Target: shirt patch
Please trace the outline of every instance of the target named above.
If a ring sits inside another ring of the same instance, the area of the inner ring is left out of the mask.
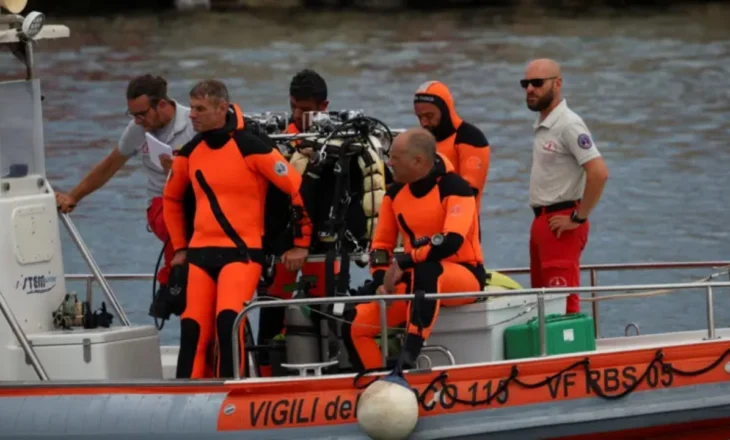
[[[592,144],[591,138],[586,134],[584,133],[578,136],[577,140],[578,146],[584,149],[588,149],[591,148]]]
[[[475,156],[472,156],[467,160],[466,165],[468,169],[477,170],[475,169],[480,169],[482,163],[480,158]]]
[[[454,205],[454,206],[450,208],[449,213],[450,216],[457,216],[461,215],[462,211],[462,210],[460,205]]]
[[[277,175],[281,176],[285,176],[288,172],[288,168],[285,163],[281,161],[277,161],[274,166],[274,170]]]

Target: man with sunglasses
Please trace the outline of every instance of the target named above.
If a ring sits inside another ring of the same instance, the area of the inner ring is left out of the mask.
[[[576,287],[580,285],[580,256],[587,242],[589,230],[588,216],[598,203],[608,177],[608,169],[592,138],[591,134],[581,117],[568,108],[566,101],[561,98],[562,79],[559,64],[552,60],[538,59],[528,65],[520,85],[526,92],[526,107],[540,115],[533,125],[534,132],[532,169],[530,179],[529,202],[535,214],[530,233],[530,263],[532,287]],[[577,313],[581,311],[578,294],[570,294],[567,299],[566,313]]]
[[[132,119],[125,129],[117,146],[100,162],[68,193],[56,192],[57,204],[61,212],[70,213],[83,198],[105,185],[131,157],[141,153],[143,168],[147,177],[147,190],[148,200],[147,217],[149,228],[162,242],[168,242],[168,233],[163,219],[162,208],[162,192],[166,182],[172,161],[171,157],[162,154],[160,162],[164,169],[158,168],[150,159],[145,133],[148,132],[162,142],[174,148],[178,148],[190,141],[195,135],[189,116],[190,109],[169,98],[167,92],[167,83],[164,78],[147,74],[132,79],[128,85],[126,95],[128,108],[127,113]],[[162,288],[167,284],[170,264],[173,254],[171,244],[166,243],[164,253],[165,264],[158,274],[157,278]]]

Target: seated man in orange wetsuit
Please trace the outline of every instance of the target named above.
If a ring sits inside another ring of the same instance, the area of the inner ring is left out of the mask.
[[[453,97],[445,84],[437,81],[430,81],[421,85],[416,92],[414,100],[414,106],[415,112],[421,126],[431,132],[437,140],[437,151],[446,157],[453,164],[455,171],[469,183],[476,197],[478,214],[484,187],[488,174],[490,162],[490,146],[484,133],[477,127],[462,120],[456,112]]]
[[[395,183],[389,187],[381,206],[379,219],[371,249],[371,270],[377,294],[416,292],[432,293],[481,291],[486,278],[478,235],[476,204],[473,192],[466,180],[443,165],[437,158],[435,137],[426,130],[418,128],[409,130],[397,137],[392,146],[390,159]],[[379,303],[358,304],[346,313],[349,324],[342,325],[343,340],[350,356],[350,362],[355,370],[377,368],[382,366],[381,352],[373,336],[380,334],[380,320]],[[401,354],[404,365],[413,365],[436,320],[441,301],[421,299],[412,302],[400,301],[390,303],[387,310],[387,326],[392,327],[407,321],[407,335]],[[404,254],[393,257],[393,252],[399,232],[404,238]],[[472,303],[473,298],[443,301],[445,307]]]
[[[303,114],[312,111],[326,111],[328,106],[328,92],[325,80],[316,71],[305,69],[296,74],[291,80],[289,89],[292,118],[285,133],[292,134],[302,133],[303,128]],[[269,340],[283,331],[284,323],[284,308],[262,308],[260,313],[259,338],[259,344],[267,344]],[[297,280],[298,271],[288,271],[283,264],[277,264],[274,269],[274,277],[272,285],[267,290],[268,295],[283,299],[291,299],[293,295],[292,289]],[[316,297],[322,297],[326,294],[325,287],[325,262],[306,262],[301,269],[302,278],[311,279],[309,294]],[[269,357],[267,351],[261,351],[259,355],[259,368],[262,376],[271,376],[271,367],[269,363]],[[281,195],[274,195],[266,203],[278,206],[272,206],[271,215],[281,211],[281,205],[286,204]],[[308,212],[315,224],[323,222],[329,214],[329,208],[319,212]],[[280,230],[281,226],[275,226],[283,219],[267,217],[267,224],[273,231]],[[305,200],[309,207],[321,205],[314,200],[310,201]],[[306,155],[312,150],[302,149],[301,152]],[[338,273],[339,266],[336,261],[334,269]],[[294,140],[291,145],[299,145],[300,141]],[[268,234],[274,240],[273,234]]]
[[[301,177],[278,151],[263,141],[256,132],[244,128],[244,119],[239,106],[230,104],[225,84],[214,80],[205,80],[195,85],[190,92],[190,117],[197,135],[177,153],[174,159],[170,176],[164,190],[164,216],[174,250],[173,266],[188,263],[186,305],[181,317],[181,337],[176,378],[200,378],[206,376],[206,358],[210,341],[216,339],[219,354],[214,375],[218,377],[232,377],[232,326],[245,301],[252,300],[261,276],[263,259],[262,238],[264,227],[264,202],[269,185],[273,184],[291,197],[297,232],[292,248],[283,254],[282,259],[288,270],[297,271],[307,257],[311,236],[311,224],[300,195]],[[185,200],[190,187],[194,196],[195,208],[192,235],[189,242]],[[245,359],[243,346],[240,359]],[[245,326],[242,322],[241,334]]]

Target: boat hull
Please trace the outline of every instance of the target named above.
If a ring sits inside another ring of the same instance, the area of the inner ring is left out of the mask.
[[[419,397],[420,419],[411,439],[482,438],[526,439],[530,438],[643,438],[690,435],[704,429],[708,437],[718,435],[728,437],[730,425],[730,340],[717,340],[667,347],[562,356],[411,372],[406,376]],[[352,376],[317,377],[235,382],[170,381],[166,383],[33,385],[0,387],[0,438],[27,439],[83,438],[87,437],[151,439],[169,438],[304,439],[367,439],[354,417],[360,392],[373,377],[364,377],[360,386],[354,386]]]
[[[721,384],[652,391],[636,392],[620,402],[608,403],[600,398],[586,399],[508,408],[489,409],[421,418],[411,439],[484,438],[496,439],[565,438],[574,439],[645,438],[696,438],[700,432],[703,439],[730,438],[730,384]],[[0,401],[0,438],[25,439],[57,439],[76,438],[135,439],[145,440],[210,438],[215,439],[353,439],[368,439],[356,423],[327,426],[239,431],[220,431],[218,427],[219,411],[228,393],[168,394],[161,388],[158,394],[102,394],[5,398]]]

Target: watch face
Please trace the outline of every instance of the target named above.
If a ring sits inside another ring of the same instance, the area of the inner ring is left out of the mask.
[[[432,245],[437,246],[441,245],[442,244],[444,240],[444,236],[441,234],[434,234],[436,235],[432,236],[431,241]]]

